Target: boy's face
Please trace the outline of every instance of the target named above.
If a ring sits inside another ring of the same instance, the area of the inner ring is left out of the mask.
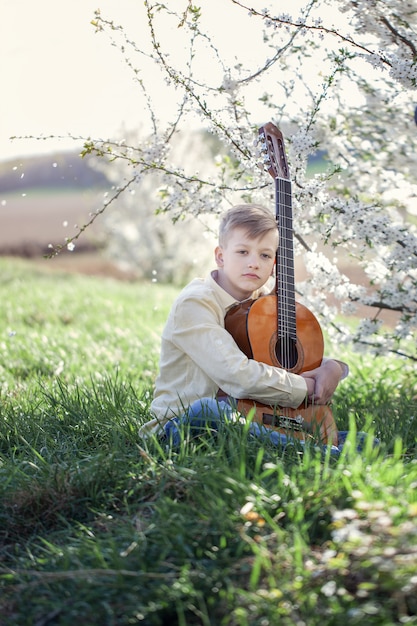
[[[263,286],[271,275],[273,270],[278,242],[278,231],[271,231],[257,239],[250,238],[245,228],[236,228],[230,234],[225,245],[216,247],[215,257],[218,268],[218,282],[222,288],[239,301],[249,298],[253,292]]]

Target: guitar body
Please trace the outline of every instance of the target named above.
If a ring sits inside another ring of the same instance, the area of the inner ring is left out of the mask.
[[[285,344],[292,341],[287,338],[281,346],[277,331],[277,314],[278,300],[275,295],[271,294],[237,305],[229,310],[225,318],[225,328],[231,333],[239,347],[248,357],[264,363],[278,367],[284,367],[283,362],[291,356],[294,361],[286,364],[285,370],[298,374],[320,366],[323,356],[324,345],[322,332],[318,321],[308,308],[296,302],[296,317],[297,337],[294,345],[287,351]],[[296,409],[262,404],[253,400],[238,400],[238,411],[263,426],[301,440],[312,438],[323,443],[337,444],[337,429],[330,407],[322,405],[302,405]]]
[[[225,327],[232,335],[242,351],[250,358],[272,365],[285,368],[288,372],[299,373],[319,367],[323,358],[324,344],[321,328],[316,318],[307,307],[297,302],[295,306],[296,332],[296,339],[293,343],[290,338],[284,337],[281,341],[278,337],[277,321],[278,299],[273,293],[254,300],[245,301],[229,310],[225,319]],[[290,358],[290,350],[293,357],[291,362]]]
[[[316,318],[306,307],[295,301],[295,292],[291,184],[282,133],[272,124],[268,122],[259,132],[266,154],[265,164],[275,182],[276,216],[279,238],[279,244],[276,256],[276,284],[275,293],[236,305],[225,316],[225,327],[247,357],[298,374],[319,367],[322,361],[324,346],[322,331]],[[257,423],[285,434],[290,434],[299,439],[313,438],[323,443],[337,444],[337,429],[330,407],[321,405],[304,405],[295,409],[264,405],[251,400],[238,400],[238,409],[243,415],[251,417]]]
[[[238,400],[237,409],[241,414],[262,426],[277,431],[282,434],[304,441],[311,439],[320,443],[325,444],[337,445],[338,438],[337,429],[332,413],[329,407],[325,405],[309,405],[304,408],[293,409],[276,406],[266,405],[250,400]]]

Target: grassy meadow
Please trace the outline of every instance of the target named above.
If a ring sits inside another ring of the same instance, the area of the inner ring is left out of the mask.
[[[311,446],[302,452],[296,444],[283,450],[249,436],[246,425],[228,425],[216,437],[186,438],[181,450],[170,450],[156,441],[144,442],[137,437],[138,427],[147,419],[157,365],[160,332],[176,291],[173,287],[67,274],[38,266],[2,258],[0,270],[0,625],[14,626],[124,626],[135,624],[149,626],[292,626],[417,624],[417,389],[411,363],[348,353],[339,355],[351,366],[351,375],[338,388],[333,407],[338,427],[352,431],[340,459],[336,459]],[[355,429],[370,434],[361,455],[355,449]],[[378,448],[372,445],[374,435],[381,439]]]

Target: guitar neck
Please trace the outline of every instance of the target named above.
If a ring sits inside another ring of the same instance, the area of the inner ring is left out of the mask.
[[[291,184],[290,180],[283,178],[275,178],[276,217],[279,230],[279,245],[276,256],[276,292],[279,305],[278,308],[278,337],[289,336],[295,340],[296,338],[296,316],[295,293],[294,255],[293,240],[292,209],[292,201]]]

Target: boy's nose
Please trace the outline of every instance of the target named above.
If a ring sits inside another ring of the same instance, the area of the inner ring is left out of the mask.
[[[253,268],[259,266],[259,262],[257,257],[255,256],[253,256],[249,258],[248,262],[248,266]]]

